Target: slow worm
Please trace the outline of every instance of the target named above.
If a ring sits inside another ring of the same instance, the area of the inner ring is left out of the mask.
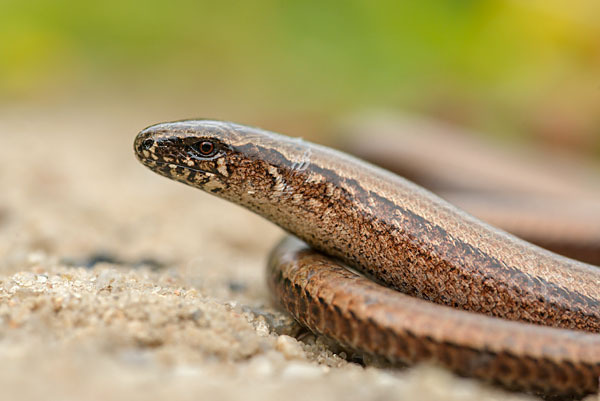
[[[600,368],[600,269],[551,253],[486,224],[399,176],[332,149],[255,128],[212,120],[191,120],[152,125],[139,133],[133,147],[140,162],[159,174],[203,190],[243,206],[263,216],[306,243],[289,237],[274,249],[269,262],[268,280],[271,290],[283,307],[310,330],[331,337],[347,347],[383,356],[393,362],[410,364],[429,360],[463,375],[477,377],[513,388],[546,394],[580,396],[597,391]],[[371,279],[343,267],[343,262]]]

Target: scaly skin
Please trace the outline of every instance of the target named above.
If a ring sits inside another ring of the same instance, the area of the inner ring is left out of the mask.
[[[477,136],[448,125],[424,119],[380,114],[356,118],[346,123],[343,128],[345,134],[340,143],[343,149],[365,160],[370,160],[433,191],[474,216],[530,242],[559,254],[593,264],[600,264],[600,182],[593,167],[552,154],[539,153],[531,149],[524,153],[509,148],[502,150],[479,141]]]
[[[362,279],[349,278],[331,258],[309,256],[314,263],[306,263],[307,253],[283,243],[275,252],[271,263],[270,285],[281,303],[304,325],[352,347],[400,361],[434,360],[463,374],[486,378],[512,387],[554,394],[580,395],[596,391],[600,365],[600,336],[592,333],[600,332],[600,269],[559,256],[482,223],[425,190],[393,174],[334,150],[250,127],[216,121],[198,120],[158,124],[141,131],[133,145],[140,162],[163,176],[197,187],[250,209],[292,233],[317,250],[337,258],[394,289],[442,305],[438,305],[401,295]],[[291,273],[290,263],[300,265],[299,273]],[[414,329],[404,323],[410,320],[417,325]],[[445,306],[452,306],[464,311],[453,311]],[[518,322],[497,320],[496,316]]]

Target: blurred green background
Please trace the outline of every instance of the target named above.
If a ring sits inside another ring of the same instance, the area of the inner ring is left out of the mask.
[[[288,1],[267,0],[214,2],[185,0],[158,1],[110,0],[89,3],[73,0],[0,0],[0,105],[45,102],[67,102],[82,98],[148,100],[173,105],[178,102],[196,105],[197,117],[204,114],[203,107],[208,104],[223,118],[241,111],[276,120],[294,120],[295,133],[324,126],[326,121],[364,109],[408,110],[446,120],[509,140],[533,141],[589,154],[600,154],[600,1],[546,0],[466,0],[413,2],[352,0]]]

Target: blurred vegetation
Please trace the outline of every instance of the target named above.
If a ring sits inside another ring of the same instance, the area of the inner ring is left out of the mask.
[[[413,2],[352,0],[344,1],[322,0],[291,1],[275,0],[234,1],[152,0],[106,0],[102,2],[84,2],[73,0],[0,0],[0,101],[7,102],[24,101],[97,88],[158,96],[217,97],[273,111],[296,110],[330,115],[367,108],[410,109],[486,131],[536,139],[585,151],[600,148],[600,3],[596,0],[581,1],[545,0],[469,0]]]

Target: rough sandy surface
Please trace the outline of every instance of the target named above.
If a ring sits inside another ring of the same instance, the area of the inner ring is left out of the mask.
[[[111,112],[75,114],[71,112],[33,113],[27,110],[9,110],[0,114],[0,369],[0,400],[160,400],[232,399],[255,400],[283,399],[288,400],[392,400],[401,399],[462,400],[523,399],[428,366],[395,371],[348,362],[322,339],[305,332],[273,305],[264,282],[264,263],[269,249],[283,232],[245,210],[151,173],[136,162],[130,146],[136,131],[155,121],[143,114],[111,118]]]

